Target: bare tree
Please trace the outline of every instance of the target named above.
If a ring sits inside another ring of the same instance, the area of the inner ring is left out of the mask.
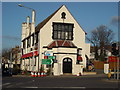
[[[7,63],[10,58],[11,48],[7,49],[3,49],[2,52],[2,56],[1,59],[2,57],[2,62],[5,63]]]
[[[95,52],[95,58],[98,59],[103,60],[104,62],[106,54],[106,50],[109,48],[107,48],[110,44],[111,46],[112,40],[113,42],[114,34],[112,30],[111,30],[107,27],[103,25],[100,26],[96,28],[97,29],[92,30],[91,34],[91,38],[87,39],[93,44]],[[98,55],[98,50],[100,50],[100,55]]]

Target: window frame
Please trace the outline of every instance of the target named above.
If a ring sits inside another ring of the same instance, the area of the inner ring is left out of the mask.
[[[26,47],[26,39],[22,41],[23,45],[23,49],[27,48]]]
[[[73,29],[74,29],[74,24],[71,23],[58,23],[58,22],[53,22],[53,34],[52,34],[52,39],[54,39],[54,40],[73,40]],[[55,25],[57,25],[55,29]],[[73,27],[70,29],[71,26]],[[59,32],[60,36],[58,35]],[[66,33],[68,33],[67,36]],[[61,27],[59,27],[60,25]],[[66,29],[67,27],[68,29]],[[55,33],[57,34],[55,35]],[[71,33],[71,35],[69,33]],[[60,28],[62,28],[60,29]],[[67,39],[66,38],[67,37]],[[59,27],[59,28],[58,27]],[[59,36],[59,37],[58,36]]]

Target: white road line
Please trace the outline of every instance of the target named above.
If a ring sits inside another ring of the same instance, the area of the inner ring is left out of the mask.
[[[2,84],[2,86],[9,85],[11,83],[4,83],[6,84]]]
[[[72,88],[75,89],[73,88],[80,89],[85,89],[87,87],[23,87],[26,88],[68,88],[66,89],[71,88]]]
[[[39,88],[37,87],[23,87],[26,88]]]

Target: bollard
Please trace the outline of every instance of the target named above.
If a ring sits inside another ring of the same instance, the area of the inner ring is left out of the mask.
[[[111,77],[111,69],[109,69],[108,75],[108,79],[112,78]]]
[[[46,73],[44,71],[43,74],[44,78],[46,75]]]
[[[45,76],[44,75],[43,70],[41,73],[41,77]]]
[[[36,71],[34,77],[37,77],[37,74]]]
[[[38,72],[38,77],[41,77],[40,72]]]
[[[35,73],[34,71],[32,77],[35,77]]]

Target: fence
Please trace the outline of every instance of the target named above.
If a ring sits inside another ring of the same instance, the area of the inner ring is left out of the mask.
[[[94,68],[97,69],[104,69],[104,66],[105,62],[101,61],[96,61],[92,62],[94,63]],[[109,62],[109,69],[112,69],[113,71],[114,67],[117,68],[117,62]],[[120,67],[120,62],[119,64],[119,69]]]

